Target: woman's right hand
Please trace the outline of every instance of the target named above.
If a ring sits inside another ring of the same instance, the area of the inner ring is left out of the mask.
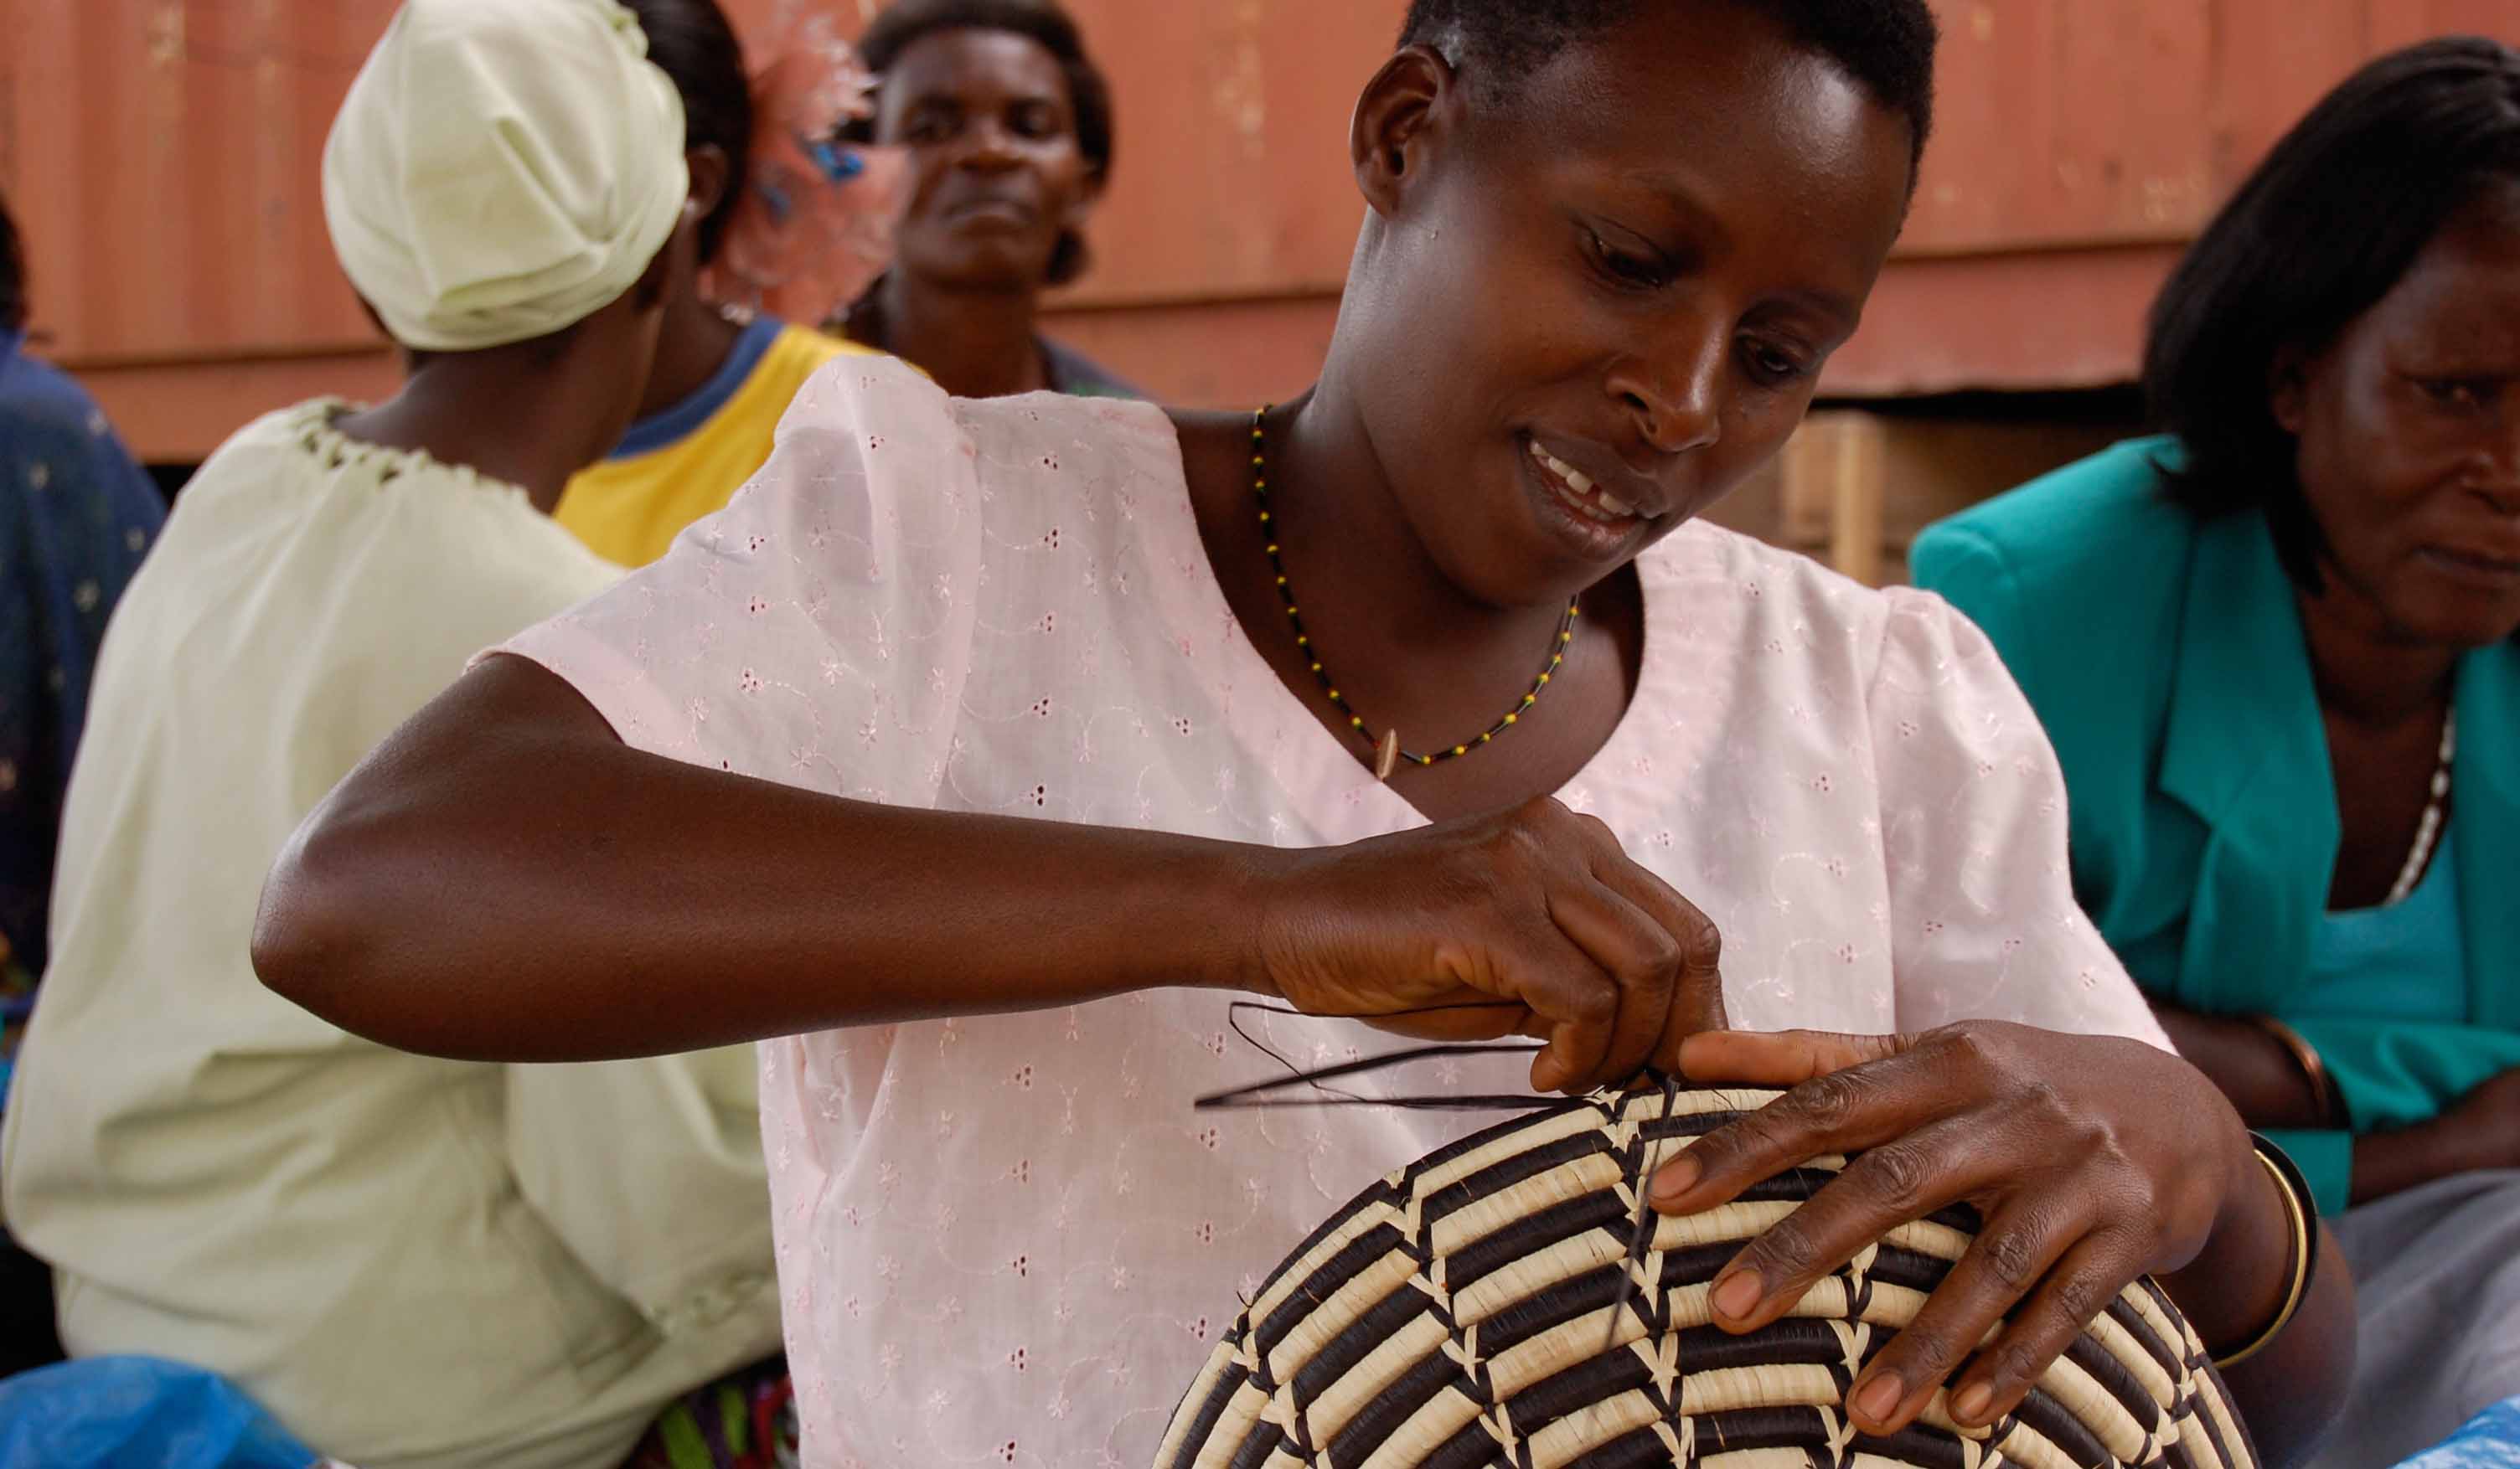
[[[2358,1206],[2468,1172],[2520,1168],[2520,1068],[2505,1070],[2475,1088],[2436,1117],[2405,1128],[2366,1134],[2354,1139],[2350,1201]]]
[[[1282,851],[1272,866],[1257,912],[1257,959],[1264,987],[1305,1014],[1361,1018],[1403,1035],[1476,1041],[1522,1033],[1546,1041],[1530,1072],[1534,1090],[1577,1091],[1626,1082],[1649,1065],[1671,1069],[1688,1035],[1726,1028],[1717,929],[1709,918],[1662,879],[1628,858],[1605,824],[1546,797],[1513,809],[1341,846]]]

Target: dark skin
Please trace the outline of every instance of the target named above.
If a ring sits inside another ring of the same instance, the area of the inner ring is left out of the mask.
[[[601,458],[619,440],[637,413],[662,321],[661,293],[667,267],[661,257],[628,292],[560,334],[485,350],[412,355],[406,384],[391,400],[337,419],[334,426],[352,439],[428,456],[521,487],[536,510],[548,514],[556,507],[570,476]]]
[[[686,400],[711,379],[732,353],[743,328],[699,292],[699,276],[705,263],[700,252],[699,224],[716,209],[732,183],[725,150],[708,144],[685,154],[691,188],[682,219],[664,246],[664,311],[653,367],[634,420],[650,417]]]
[[[904,48],[884,76],[875,134],[878,143],[907,147],[913,162],[912,196],[896,237],[896,264],[876,289],[880,339],[869,342],[913,362],[958,397],[989,397],[1045,389],[1051,384],[1036,334],[1038,305],[1062,233],[1081,228],[1101,191],[1102,179],[1078,147],[1068,82],[1057,58],[1036,40],[1010,32],[963,28],[934,32]]]
[[[1355,117],[1351,158],[1370,210],[1321,384],[1270,423],[1285,556],[1361,709],[1428,742],[1483,728],[1528,681],[1571,593],[1595,609],[1544,705],[1490,752],[1398,779],[1434,824],[1344,847],[1300,850],[857,804],[630,751],[567,685],[534,665],[495,658],[397,734],[312,819],[273,874],[255,943],[257,968],[275,988],[342,1025],[403,1047],[468,1056],[580,1057],[673,1049],[845,1025],[1056,1005],[1146,987],[1192,985],[1269,995],[1312,1014],[1364,1015],[1472,1005],[1391,1025],[1415,1034],[1544,1036],[1531,1080],[1542,1091],[1623,1083],[1648,1062],[1702,1080],[1808,1081],[1777,1106],[1695,1146],[1704,1175],[1663,1207],[1694,1209],[1852,1137],[1891,1144],[1910,1170],[1855,1169],[1743,1256],[1775,1288],[1729,1327],[1751,1328],[1803,1278],[1946,1196],[1981,1200],[1993,1224],[1972,1259],[1855,1389],[1895,1373],[1914,1389],[1855,1417],[1877,1432],[1912,1422],[1938,1379],[1969,1360],[1981,1318],[2031,1298],[2037,1327],[1962,1372],[1995,1388],[1991,1418],[2058,1343],[2050,1318],[2160,1269],[2212,1343],[2248,1338],[2278,1309],[2289,1218],[2228,1104],[2193,1068],[2153,1048],[1985,1025],[1808,1054],[1723,1033],[1716,930],[1686,898],[1547,794],[1599,748],[1627,705],[1641,638],[1633,556],[1740,480],[1792,431],[1824,355],[1846,336],[1905,217],[1912,143],[1904,119],[1747,10],[1645,7],[1613,33],[1563,52],[1508,102],[1484,101],[1439,55],[1404,51],[1369,86]],[[1296,695],[1320,700],[1276,601],[1251,514],[1248,423],[1238,416],[1178,416],[1193,509],[1237,614]],[[2270,1462],[2283,1463],[2318,1429],[2351,1368],[2350,1286],[2332,1270],[2297,1322],[2236,1384]],[[710,976],[706,1005],[623,1005],[622,995],[687,993],[692,974]],[[1534,443],[1618,499],[1616,515],[1579,486],[1530,453]]]
[[[2290,352],[2279,365],[2271,394],[2277,421],[2296,437],[2303,489],[2327,544],[2322,594],[2298,598],[2333,770],[2342,837],[2327,906],[2342,912],[2384,902],[2414,839],[2429,794],[2458,657],[2520,633],[2520,183],[2499,181],[2454,215],[2390,292],[2318,352]],[[2520,1073],[2504,1073],[2427,1124],[2357,1139],[2352,1197],[2358,1204],[2470,1170],[2520,1166]],[[2254,1127],[2336,1128],[2292,1053],[2250,1023],[2163,1007],[2163,1020],[2183,1052],[2219,1083]]]

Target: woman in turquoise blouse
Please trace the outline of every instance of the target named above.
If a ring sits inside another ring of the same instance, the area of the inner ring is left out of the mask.
[[[2155,305],[2145,379],[2164,437],[2123,444],[1932,528],[1914,547],[1914,574],[1984,626],[2048,726],[2070,785],[2073,874],[2081,901],[2149,993],[2175,1040],[2257,1127],[2279,1131],[2332,1213],[2363,1292],[2363,1370],[2333,1463],[2391,1463],[2520,1387],[2520,55],[2491,40],[2432,41],[2374,63],[2331,94],[2284,139],[2199,241]]]

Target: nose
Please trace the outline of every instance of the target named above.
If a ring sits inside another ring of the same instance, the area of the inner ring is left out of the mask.
[[[959,166],[983,171],[1002,171],[1018,165],[1022,160],[1012,132],[998,117],[981,117],[965,129],[955,160]]]
[[[1643,441],[1660,454],[1674,456],[1713,446],[1721,437],[1723,369],[1729,344],[1729,333],[1692,331],[1674,334],[1673,348],[1655,355],[1624,358],[1611,373],[1607,387],[1626,407]]]
[[[2520,413],[2506,407],[2491,444],[2480,448],[2469,465],[2465,478],[2468,486],[2496,514],[2520,517]]]

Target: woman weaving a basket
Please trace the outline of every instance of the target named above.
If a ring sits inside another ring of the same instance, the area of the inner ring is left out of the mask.
[[[1351,157],[1368,212],[1325,374],[1297,402],[1238,416],[1039,397],[966,403],[890,364],[838,364],[801,393],[764,473],[652,568],[486,659],[335,792],[274,872],[255,948],[267,983],[354,1031],[425,1052],[538,1059],[631,1054],[757,1038],[790,1358],[811,1463],[1144,1465],[1244,1291],[1341,1199],[1477,1125],[1458,1114],[1388,1107],[1193,1115],[1192,1098],[1250,1078],[1229,1036],[1229,999],[1256,994],[1305,1014],[1269,1022],[1272,1048],[1317,1066],[1385,1044],[1358,1015],[1415,1035],[1542,1038],[1536,1062],[1452,1058],[1426,1085],[1465,1095],[1615,1087],[1649,1070],[1795,1090],[1659,1163],[1654,1207],[1692,1215],[1808,1159],[1869,1148],[1710,1282],[1716,1321],[1753,1331],[1894,1226],[1965,1202],[1984,1224],[1947,1283],[1848,1383],[1846,1412],[1864,1433],[1998,1423],[2119,1288],[2152,1270],[2214,1353],[2256,1355],[2230,1380],[2269,1462],[2298,1455],[2351,1365],[2350,1286],[2214,1087],[2177,1058],[2066,887],[2062,789],[2040,728],[1982,637],[1929,596],[1872,592],[1692,519],[1782,444],[1870,289],[1904,218],[1928,122],[1933,24],[1921,0],[1422,0],[1354,115]]]

